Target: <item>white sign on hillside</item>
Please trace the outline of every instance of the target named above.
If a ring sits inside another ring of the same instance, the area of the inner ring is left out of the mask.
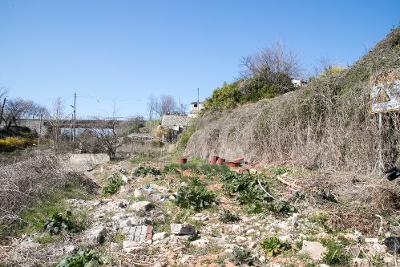
[[[373,113],[377,113],[395,111],[400,111],[400,80],[394,80],[390,85],[384,84],[380,84],[376,85],[372,88],[371,97],[372,101],[371,106]]]

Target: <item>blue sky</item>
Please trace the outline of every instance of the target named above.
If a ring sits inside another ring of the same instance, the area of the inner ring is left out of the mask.
[[[370,49],[394,27],[400,24],[400,0],[310,1],[249,1],[229,0],[180,1],[174,0],[156,1],[152,0],[144,1],[59,0],[55,1],[37,0],[0,0],[0,86],[8,88],[9,96],[30,99],[50,107],[55,97],[62,97],[67,105],[72,104],[74,91],[78,96],[78,116],[111,116],[115,104],[117,116],[145,115],[149,95],[172,95],[184,104],[196,100],[198,87],[202,99],[208,97],[215,88],[238,77],[240,58],[279,41],[297,53],[306,71],[311,71],[321,58],[328,58],[333,62],[343,65],[351,64]]]

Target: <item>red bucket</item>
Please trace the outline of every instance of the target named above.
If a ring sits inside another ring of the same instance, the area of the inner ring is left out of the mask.
[[[215,165],[217,161],[219,158],[218,156],[212,156],[209,158],[209,162],[211,165]]]
[[[182,164],[188,163],[187,162],[187,158],[181,158],[180,160],[179,158],[179,163]]]

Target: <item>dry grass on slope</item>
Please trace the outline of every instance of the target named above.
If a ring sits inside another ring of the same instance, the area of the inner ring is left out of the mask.
[[[389,82],[395,79],[400,79],[400,27],[393,31],[370,52],[350,68],[339,74],[321,76],[315,79],[305,88],[268,100],[264,100],[219,113],[205,114],[198,122],[198,129],[189,140],[185,153],[188,156],[202,156],[217,155],[230,159],[245,157],[246,160],[266,163],[288,161],[310,167],[338,170],[353,170],[368,172],[377,168],[377,155],[379,144],[382,140],[386,167],[396,163],[400,149],[398,142],[400,138],[400,117],[395,112],[383,115],[383,134],[380,138],[377,126],[376,115],[370,113],[370,91],[373,84],[383,80]]]

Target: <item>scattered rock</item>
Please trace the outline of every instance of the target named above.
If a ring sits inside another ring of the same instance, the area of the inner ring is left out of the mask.
[[[193,225],[187,224],[171,224],[171,232],[172,234],[181,235],[194,235],[196,232],[195,228]]]
[[[123,208],[127,208],[128,207],[128,203],[127,203],[123,201],[121,201],[118,206],[118,207]]]
[[[138,198],[143,196],[143,194],[141,190],[139,189],[135,189],[134,192],[134,194],[133,194],[135,198]]]
[[[129,179],[128,178],[127,176],[123,174],[121,177],[122,181],[126,184],[127,184]]]
[[[107,229],[103,226],[101,225],[99,225],[87,230],[86,230],[84,234],[85,238],[84,238],[86,242],[93,245],[97,244],[101,244],[104,243],[107,233]]]
[[[383,242],[389,251],[392,252],[399,253],[400,251],[400,237],[396,237],[392,236],[393,237],[389,237],[385,238]]]
[[[141,246],[138,242],[134,241],[126,240],[124,241],[123,242],[123,251],[129,253],[135,251],[141,250]]]
[[[353,262],[352,267],[368,267],[370,266],[369,261],[368,259],[362,258],[356,258],[352,260],[354,261]]]
[[[169,235],[168,234],[167,232],[158,232],[160,233],[155,233],[153,236],[153,241],[160,240],[165,238]]]
[[[309,255],[312,260],[317,261],[321,260],[323,257],[323,255],[326,251],[326,249],[322,244],[318,242],[308,241],[304,240],[303,243],[301,251],[298,253],[303,253]]]
[[[145,212],[150,210],[154,208],[154,204],[148,201],[141,201],[134,203],[132,206],[133,209],[138,212]]]
[[[203,248],[207,247],[210,242],[209,240],[205,239],[197,239],[199,240],[192,241],[191,244],[192,245],[199,248]]]
[[[199,213],[198,213],[193,216],[192,217],[193,220],[197,221],[201,221],[203,222],[209,220],[209,217],[206,215]]]

